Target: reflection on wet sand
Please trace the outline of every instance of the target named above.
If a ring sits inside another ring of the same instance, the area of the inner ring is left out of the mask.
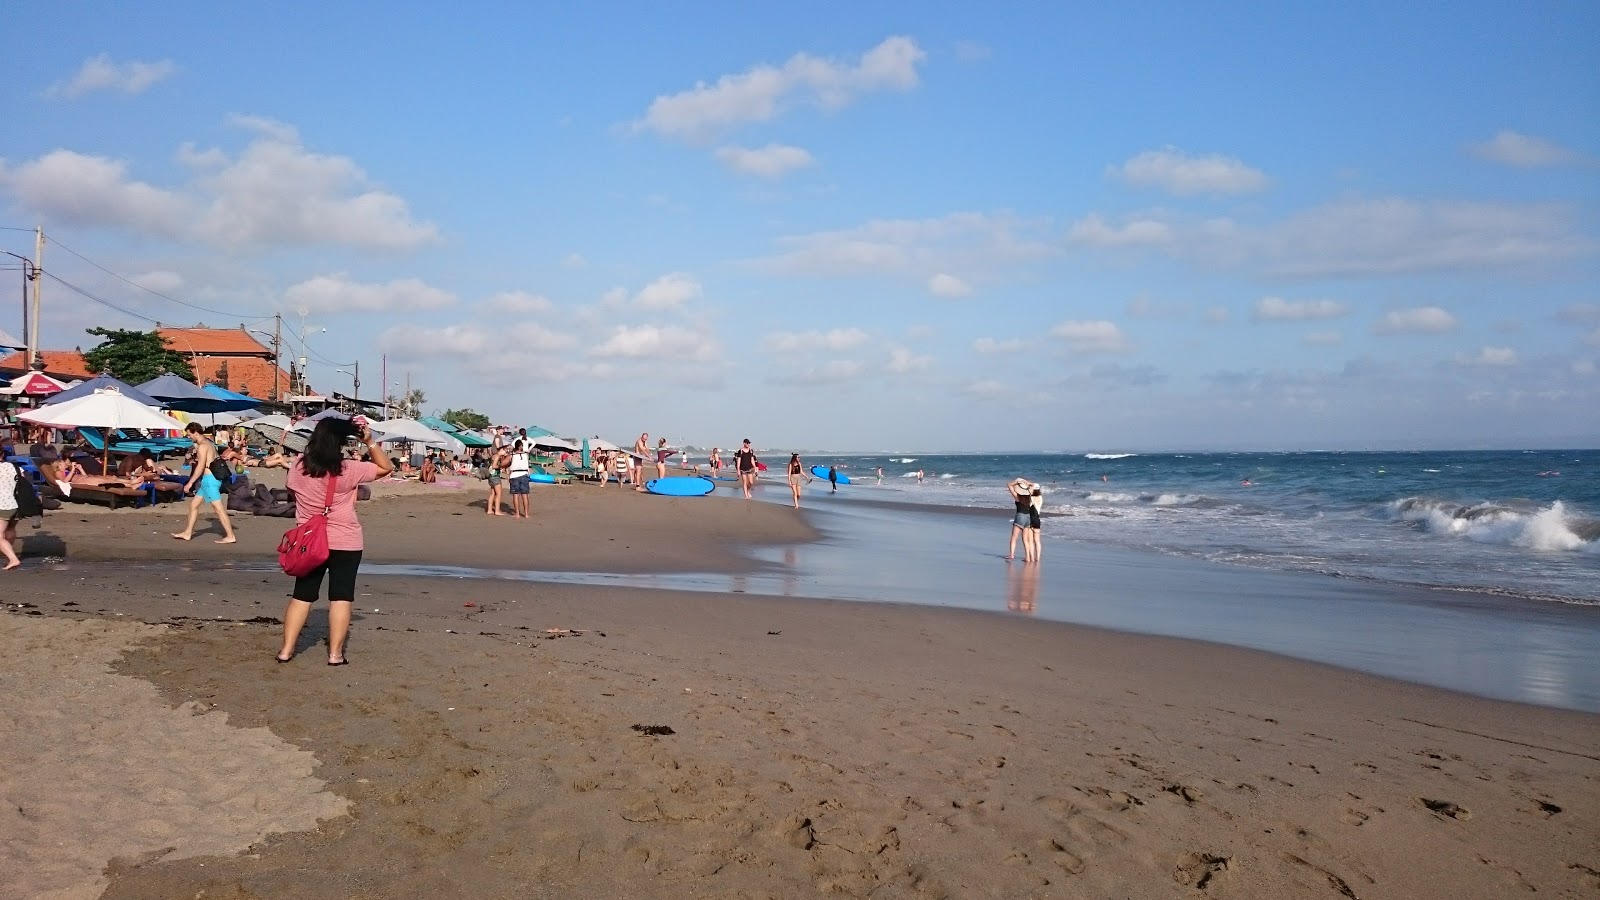
[[[1036,612],[1039,583],[1040,564],[1035,563],[1010,564],[1007,568],[1007,609],[1011,611],[1031,615]]]

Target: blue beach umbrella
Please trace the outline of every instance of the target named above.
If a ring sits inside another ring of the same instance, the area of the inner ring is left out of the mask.
[[[585,468],[590,467],[590,443],[588,437],[582,440],[581,455],[581,465]]]
[[[186,412],[204,414],[239,411],[253,408],[260,402],[247,398],[239,400],[229,400],[220,398],[208,393],[200,387],[178,376],[168,373],[138,385],[139,390],[161,402],[167,408]]]
[[[48,398],[40,405],[51,406],[93,394],[97,390],[113,389],[119,392],[123,397],[137,401],[141,406],[160,407],[162,403],[144,392],[109,375],[101,375],[83,382]]]

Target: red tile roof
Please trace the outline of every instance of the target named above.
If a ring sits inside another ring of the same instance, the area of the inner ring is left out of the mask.
[[[79,351],[39,350],[39,355],[45,365],[45,373],[55,378],[73,380],[93,378],[97,373],[90,372]],[[0,371],[19,373],[29,370],[25,357],[25,351],[16,351],[0,359]]]
[[[187,355],[255,355],[270,358],[273,352],[242,328],[224,329],[161,327],[156,331],[172,349]]]
[[[273,376],[276,371],[278,386],[277,395],[280,399],[290,394],[290,379],[287,373],[274,367],[271,360],[245,356],[231,357],[199,356],[188,359],[197,379],[200,384],[218,383],[225,388],[260,399],[269,399],[273,396],[272,387]],[[225,377],[219,377],[226,366]]]

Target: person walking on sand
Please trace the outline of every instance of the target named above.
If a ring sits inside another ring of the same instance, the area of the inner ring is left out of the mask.
[[[1027,535],[1032,519],[1032,504],[1031,485],[1026,479],[1017,477],[1008,484],[1008,491],[1013,499],[1015,508],[1007,554],[1004,558],[1009,561],[1014,559],[1017,542],[1020,536],[1023,540],[1025,561],[1033,561],[1031,541]]]
[[[828,479],[831,486],[831,493],[837,493],[838,477],[837,467],[833,465],[829,466]]]
[[[796,509],[800,508],[800,502],[803,476],[803,465],[798,453],[793,453],[788,464],[787,473],[787,478],[793,498],[793,505]]]
[[[757,460],[749,439],[743,440],[741,449],[735,453],[736,468],[740,480],[744,499],[752,499],[751,491],[756,478],[757,468]]]
[[[878,486],[882,485],[884,476],[882,467],[880,466],[876,468],[876,482]]]
[[[298,638],[320,593],[324,575],[328,581],[328,666],[347,665],[345,652],[360,561],[364,547],[364,536],[355,506],[359,485],[375,481],[393,471],[390,459],[382,452],[364,421],[330,418],[318,422],[302,455],[289,472],[285,485],[296,499],[296,519],[302,525],[323,510],[331,476],[332,496],[327,521],[329,559],[314,571],[296,579],[284,613],[283,641],[275,659],[282,664],[294,658]],[[370,461],[346,460],[343,454],[344,441],[353,435],[365,443]]]
[[[530,519],[530,477],[531,471],[529,455],[525,450],[523,441],[517,439],[512,446],[508,471],[510,492],[513,508],[513,518],[522,519]]]
[[[4,571],[20,567],[20,559],[16,546],[17,540],[17,522],[24,515],[15,497],[18,479],[27,477],[16,464],[7,461],[0,463],[0,520],[3,520],[3,529],[0,529],[0,553],[5,559]]]
[[[215,444],[204,435],[204,428],[197,422],[190,422],[185,431],[194,444],[194,460],[189,478],[185,486],[185,493],[193,492],[190,504],[186,526],[182,532],[171,534],[176,540],[191,541],[203,503],[210,503],[215,510],[224,532],[224,537],[215,542],[221,544],[236,543],[237,539],[232,528],[222,490],[224,478],[228,475],[227,463],[220,458]]]

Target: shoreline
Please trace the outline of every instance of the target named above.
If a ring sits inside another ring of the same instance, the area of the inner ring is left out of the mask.
[[[957,609],[790,598],[496,582],[362,576],[348,669],[322,665],[320,609],[293,664],[271,664],[286,579],[226,571],[124,572],[38,572],[28,622],[69,631],[83,622],[145,621],[165,630],[111,664],[117,676],[155,683],[166,703],[226,713],[230,728],[266,728],[317,760],[319,824],[280,822],[245,853],[185,852],[191,838],[182,824],[107,870],[104,897],[142,900],[199,894],[320,897],[707,896],[1192,896],[1199,881],[1232,897],[1334,896],[1339,883],[1361,897],[1425,898],[1600,889],[1592,784],[1600,780],[1600,716],[1473,697],[1241,648]],[[178,795],[215,791],[206,773],[183,766],[197,787],[167,786]],[[185,800],[168,798],[164,807],[181,823]],[[666,726],[672,734],[643,736],[633,726]]]

